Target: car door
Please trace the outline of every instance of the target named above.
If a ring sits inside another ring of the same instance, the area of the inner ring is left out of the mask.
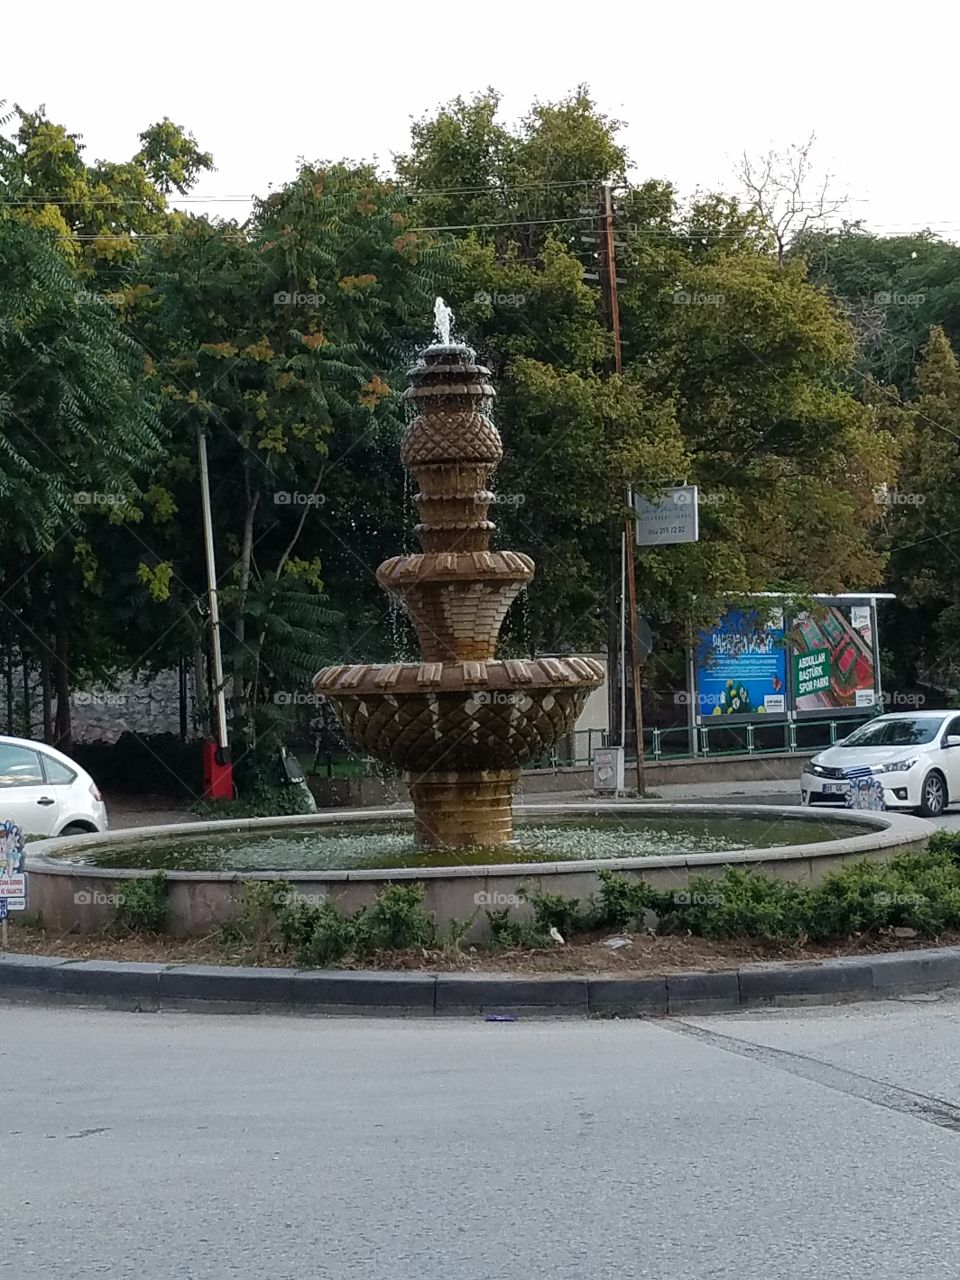
[[[960,746],[954,747],[942,747],[949,736],[960,736],[960,716],[954,716],[946,724],[940,738],[941,750],[937,753],[939,758],[938,762],[946,777],[949,801],[953,803],[960,802]]]
[[[56,790],[46,782],[39,753],[28,747],[10,742],[0,742],[0,821],[10,820],[20,827],[24,834],[49,835],[56,829],[59,815],[59,804]]]

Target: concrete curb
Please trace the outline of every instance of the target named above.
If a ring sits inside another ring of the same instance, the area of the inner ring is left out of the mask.
[[[641,1017],[728,1011],[746,1008],[875,999],[960,985],[960,947],[947,947],[801,963],[763,963],[735,970],[703,971],[644,978],[574,975],[550,977],[396,971],[318,970],[86,961],[22,954],[0,956],[0,1001],[83,1004],[131,1010],[189,1009],[205,1012],[278,1012],[300,1014],[352,1014],[432,1016],[470,1016],[496,1014],[523,1016],[604,1016]]]

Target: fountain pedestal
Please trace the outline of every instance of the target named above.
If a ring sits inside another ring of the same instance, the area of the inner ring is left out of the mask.
[[[389,558],[377,570],[379,584],[400,600],[414,625],[423,657],[421,663],[327,667],[315,677],[314,689],[331,702],[352,741],[364,752],[404,768],[414,804],[417,842],[430,847],[495,846],[508,842],[512,834],[512,795],[522,765],[543,755],[575,723],[589,692],[603,683],[603,665],[589,658],[572,657],[498,661],[494,655],[500,628],[510,603],[534,575],[533,562],[524,554],[488,549],[493,526],[486,516],[495,496],[486,486],[503,453],[500,438],[487,410],[496,393],[470,347],[443,345],[426,348],[406,395],[418,411],[402,443],[401,458],[418,482],[419,537],[423,553]]]
[[[512,836],[512,795],[519,778],[519,769],[430,772],[407,777],[415,813],[415,840],[423,847],[497,846],[509,842]]]

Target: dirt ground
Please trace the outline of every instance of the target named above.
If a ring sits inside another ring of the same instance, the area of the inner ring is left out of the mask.
[[[656,976],[692,970],[722,970],[764,961],[803,962],[924,947],[960,944],[960,934],[948,934],[935,939],[901,939],[889,935],[865,934],[835,946],[813,945],[776,946],[755,940],[712,941],[692,936],[663,936],[605,933],[576,939],[541,950],[497,950],[473,945],[456,949],[390,951],[360,962],[340,965],[344,968],[420,970],[426,972],[487,972],[523,974],[603,974],[629,977]],[[240,948],[228,946],[217,933],[204,938],[175,938],[165,935],[59,935],[11,921],[9,947],[12,952],[61,956],[73,960],[102,959],[176,964],[257,964],[276,967],[292,964],[289,956],[277,953],[271,945]],[[603,945],[603,937],[625,937],[629,944],[616,949]]]

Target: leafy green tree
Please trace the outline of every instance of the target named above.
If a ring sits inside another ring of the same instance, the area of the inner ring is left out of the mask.
[[[81,583],[85,527],[103,518],[102,513],[133,509],[139,496],[137,476],[160,449],[160,425],[138,347],[121,328],[111,307],[81,289],[82,281],[50,236],[10,216],[0,218],[0,492],[6,513],[0,540],[5,562],[20,560],[21,571],[13,583],[26,614],[20,618],[19,648],[49,668],[57,697],[57,739],[69,743],[71,674],[76,660],[75,638],[79,631],[74,589]]]
[[[236,732],[249,744],[271,723],[273,699],[300,690],[323,661],[341,652],[324,586],[334,577],[333,597],[360,638],[388,608],[383,597],[370,606],[375,566],[392,550],[388,532],[398,530],[401,493],[396,451],[401,425],[396,387],[430,316],[443,256],[429,238],[411,232],[406,200],[368,168],[303,166],[295,181],[259,203],[245,228],[190,218],[155,244],[146,263],[135,323],[153,363],[173,441],[169,461],[156,475],[158,503],[138,533],[149,549],[138,570],[159,604],[193,617],[204,588],[195,455],[197,430],[208,435],[215,527]]]
[[[890,550],[890,582],[901,598],[895,634],[900,658],[898,677],[941,686],[955,686],[960,676],[960,444],[960,365],[943,329],[933,327],[916,372],[917,397],[908,405],[910,424],[903,434],[902,463],[896,484],[878,494],[885,517],[885,539]]]

